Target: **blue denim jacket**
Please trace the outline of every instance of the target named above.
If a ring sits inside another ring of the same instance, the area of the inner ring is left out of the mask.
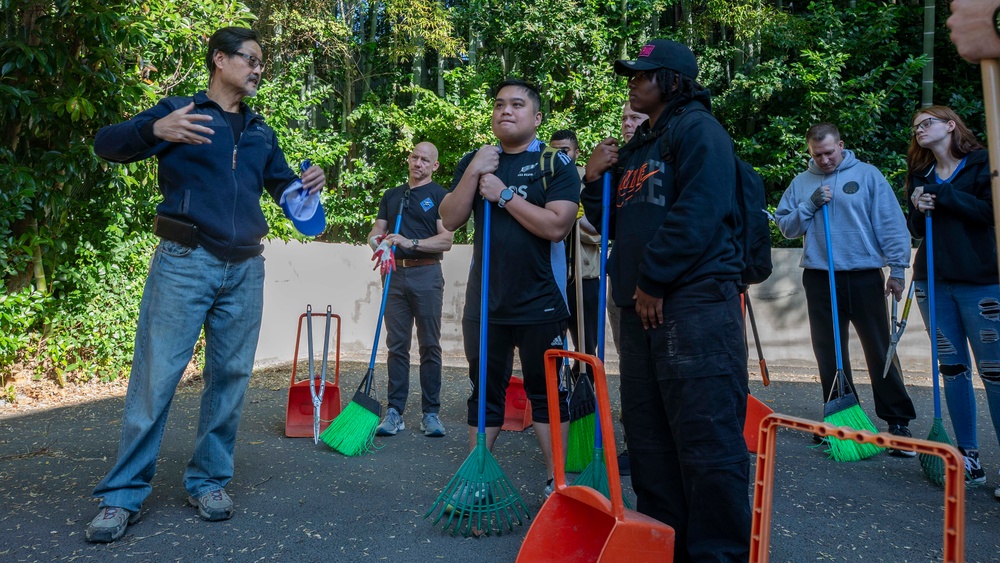
[[[129,163],[157,156],[159,187],[164,199],[157,207],[157,212],[193,222],[199,228],[199,243],[219,259],[243,259],[259,255],[264,250],[260,240],[269,230],[260,206],[260,199],[265,188],[275,201],[297,176],[291,169],[278,145],[275,132],[265,124],[263,118],[241,102],[245,129],[234,146],[231,128],[223,110],[202,91],[191,97],[169,97],[125,122],[104,127],[96,134],[94,150],[97,155],[112,162]],[[198,123],[214,130],[210,144],[195,145],[162,141],[149,144],[141,132],[145,125],[189,104],[194,100],[193,113],[212,116],[213,120]]]

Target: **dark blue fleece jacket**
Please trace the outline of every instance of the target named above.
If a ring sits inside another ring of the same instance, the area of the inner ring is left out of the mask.
[[[188,220],[199,228],[199,243],[215,256],[225,260],[239,260],[262,254],[261,239],[269,230],[259,203],[264,189],[276,200],[297,176],[290,168],[278,144],[275,132],[265,124],[263,118],[241,102],[244,128],[237,144],[224,110],[202,91],[191,97],[169,97],[125,122],[104,127],[96,134],[94,150],[100,158],[119,163],[129,163],[157,156],[159,187],[164,199],[157,207],[157,213]],[[211,116],[213,120],[198,123],[214,130],[210,144],[195,145],[162,141],[148,143],[143,127],[192,102],[196,105],[191,112]]]

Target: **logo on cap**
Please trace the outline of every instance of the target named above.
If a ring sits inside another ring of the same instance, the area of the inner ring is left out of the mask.
[[[651,44],[646,44],[642,49],[638,57],[647,57],[651,54],[655,47],[655,45]]]

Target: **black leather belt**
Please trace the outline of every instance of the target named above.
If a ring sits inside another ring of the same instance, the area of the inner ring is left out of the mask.
[[[397,259],[395,263],[397,267],[406,268],[425,266],[439,264],[439,260],[427,258],[420,258],[418,259]]]

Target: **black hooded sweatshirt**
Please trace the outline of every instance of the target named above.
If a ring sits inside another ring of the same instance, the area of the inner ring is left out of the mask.
[[[728,134],[710,112],[710,96],[705,89],[690,98],[679,97],[670,101],[655,124],[643,123],[629,143],[621,149],[618,163],[612,170],[609,238],[615,240],[607,266],[613,288],[613,301],[620,307],[633,307],[636,286],[654,298],[661,298],[676,288],[705,279],[739,280],[744,263],[736,233],[736,199],[737,173],[732,142]],[[601,226],[603,181],[586,182],[581,198],[587,219],[594,225]],[[675,140],[669,148],[669,162],[664,162],[660,142],[667,142],[666,137]],[[708,111],[687,111],[686,104],[702,104]]]

